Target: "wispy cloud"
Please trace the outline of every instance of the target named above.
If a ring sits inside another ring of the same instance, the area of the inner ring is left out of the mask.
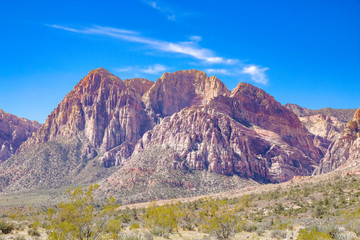
[[[187,42],[170,42],[148,38],[143,36],[137,32],[123,29],[111,28],[112,27],[95,26],[83,28],[73,28],[65,26],[59,25],[46,25],[53,28],[54,28],[76,33],[94,35],[103,35],[127,41],[145,44],[154,49],[156,49],[164,52],[177,53],[186,55],[191,56],[197,59],[202,60],[208,63],[219,63],[232,64],[236,62],[236,59],[227,59],[222,57],[216,56],[212,50],[205,48],[200,47],[198,43],[193,41]]]
[[[151,65],[144,67],[134,66],[121,68],[115,69],[118,72],[126,72],[143,73],[153,75],[158,75],[163,73],[166,71],[170,70],[170,68],[164,65],[160,64],[153,64],[155,65]]]
[[[143,2],[149,6],[156,10],[167,17],[167,19],[171,21],[175,21],[177,19],[177,15],[174,10],[170,8],[167,6],[165,6],[156,1],[143,0],[142,2]]]
[[[234,74],[230,73],[228,69],[205,69],[205,72],[209,74],[215,74],[228,75],[232,75]]]
[[[197,36],[195,35],[196,36],[191,36],[189,37],[190,41],[195,42],[199,42],[203,39],[202,38],[201,36]]]
[[[160,64],[157,64],[150,66],[145,69],[142,69],[142,72],[149,74],[155,75],[164,73],[164,72],[169,69],[165,66]]]
[[[252,80],[258,83],[267,84],[268,80],[267,75],[266,77],[265,71],[269,69],[267,67],[263,68],[259,66],[253,65],[250,65],[243,67],[242,72],[250,75]]]
[[[100,26],[94,26],[82,28],[77,28],[60,25],[45,25],[49,27],[79,34],[96,35],[106,36],[120,40],[142,44],[148,47],[162,52],[173,53],[191,57],[201,61],[205,66],[212,65],[216,65],[218,68],[209,68],[204,70],[210,74],[217,74],[233,76],[242,79],[244,75],[249,75],[252,81],[263,84],[268,83],[268,78],[265,72],[269,69],[267,68],[252,64],[245,64],[240,61],[241,60],[222,57],[215,54],[215,52],[209,49],[201,47],[199,43],[202,39],[200,36],[193,36],[189,37],[190,41],[178,42],[170,42],[142,36],[141,33],[131,30]],[[156,64],[145,68],[135,68],[139,72],[153,75],[162,73],[169,69],[162,64]],[[135,69],[128,69],[129,71]]]

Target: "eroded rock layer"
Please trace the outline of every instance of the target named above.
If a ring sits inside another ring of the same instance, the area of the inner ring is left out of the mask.
[[[14,115],[7,113],[0,109],[0,163],[4,161],[13,155],[23,142],[27,140],[33,133],[39,129],[41,125],[37,121],[32,121],[22,118],[20,118]]]
[[[347,124],[344,130],[339,138],[331,144],[325,156],[322,160],[321,163],[315,173],[318,174],[326,173],[332,171],[342,165],[352,163],[358,166],[360,157],[360,109],[358,109],[354,115],[353,119]]]

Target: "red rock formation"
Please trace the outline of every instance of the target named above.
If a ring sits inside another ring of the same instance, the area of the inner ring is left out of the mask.
[[[135,92],[141,97],[154,85],[154,82],[151,81],[143,78],[135,78],[131,79],[125,79],[124,82],[126,85],[126,86],[130,88]]]
[[[285,107],[295,113],[299,118],[302,123],[310,133],[312,136],[314,144],[317,147],[322,151],[323,155],[325,155],[331,143],[340,137],[341,133],[344,129],[346,125],[353,117],[357,109],[336,109],[326,108],[315,110],[304,108],[294,104],[286,104]]]
[[[332,171],[340,166],[350,162],[358,163],[360,159],[360,109],[358,109],[354,115],[354,117],[346,126],[340,137],[335,141],[331,144],[325,156],[322,160],[318,168],[315,172],[315,174],[319,174],[326,173]]]
[[[82,79],[49,116],[44,124],[37,133],[24,144],[22,148],[29,146],[50,141],[59,137],[68,138],[83,132],[87,138],[84,142],[83,149],[83,156],[88,159],[95,157],[98,153],[102,154],[110,150],[123,144],[129,151],[127,156],[132,155],[127,145],[134,145],[146,131],[152,127],[152,123],[144,111],[142,102],[138,94],[145,89],[149,88],[149,83],[143,80],[140,80],[147,83],[142,89],[137,88],[138,93],[134,92],[135,87],[134,82],[138,84],[138,80],[129,80],[127,85],[119,78],[102,68],[90,71],[90,73]],[[118,162],[118,163],[125,157],[113,158],[114,154],[107,154],[100,160],[107,166],[111,166]]]
[[[29,138],[33,133],[39,129],[41,125],[37,121],[32,121],[22,118],[20,118],[14,115],[7,113],[0,109],[0,163],[4,161],[13,155],[23,142]]]
[[[321,157],[321,153],[313,144],[311,139],[295,115],[263,91],[249,84],[240,83],[230,96],[219,96],[208,100],[206,104],[192,106],[163,119],[154,129],[146,132],[135,148],[134,155],[139,154],[145,149],[160,145],[164,149],[173,149],[177,154],[174,168],[185,169],[206,170],[220,174],[229,175],[237,175],[266,182],[279,182],[288,180],[297,175],[310,175]],[[161,91],[167,91],[165,86]]]
[[[57,181],[52,186],[60,186],[59,182],[68,183],[79,177],[79,173],[85,174],[94,171],[91,167],[96,162],[107,168],[117,165],[129,167],[133,173],[137,173],[133,166],[139,166],[146,177],[142,163],[129,164],[130,162],[148,159],[141,154],[149,153],[156,146],[160,149],[162,162],[158,162],[154,156],[151,168],[159,168],[158,164],[178,170],[184,170],[191,173],[193,169],[225,175],[233,175],[255,179],[262,182],[279,182],[288,180],[297,175],[310,175],[322,155],[314,145],[307,132],[297,117],[264,91],[249,84],[241,83],[231,93],[217,77],[208,77],[205,73],[194,70],[188,70],[171,73],[165,73],[154,83],[144,79],[129,79],[124,82],[104,69],[100,68],[92,71],[80,81],[49,116],[44,125],[22,145],[17,162],[32,161],[22,164],[17,173],[7,174],[15,167],[9,163],[1,165],[5,168],[0,171],[0,185],[16,181],[17,190],[26,183],[31,185],[48,183],[49,178],[45,175],[50,172],[50,181]],[[25,156],[24,152],[35,145],[39,147],[31,152],[32,156],[30,160]],[[162,178],[161,171],[156,171],[157,177]],[[124,174],[118,174],[117,180]],[[165,166],[163,161],[169,161]]]
[[[209,77],[203,72],[195,70],[185,70],[172,73],[164,73],[149,90],[143,97],[146,107],[161,117],[169,116],[179,111],[184,108],[189,106],[206,104],[211,98],[221,95],[228,95],[230,92],[222,82],[217,77]]]

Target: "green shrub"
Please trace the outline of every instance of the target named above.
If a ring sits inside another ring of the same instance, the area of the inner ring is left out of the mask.
[[[130,226],[130,230],[137,229],[139,229],[140,228],[140,224],[138,223],[131,223]]]
[[[258,236],[262,236],[265,232],[265,230],[261,228],[258,228],[256,231],[256,232]]]
[[[282,239],[286,238],[287,234],[286,231],[281,230],[277,229],[275,231],[274,229],[271,233],[271,238]]]
[[[41,235],[39,231],[35,229],[30,229],[29,228],[28,233],[30,236],[35,236],[40,237],[40,235]]]
[[[301,229],[299,232],[299,236],[298,234],[297,240],[329,240],[333,239],[331,235],[327,233],[323,232],[319,232],[315,227],[314,229],[310,231],[307,229]]]
[[[177,204],[171,205],[157,206],[153,202],[146,211],[143,217],[145,222],[145,226],[150,229],[153,234],[159,236],[164,236],[175,231],[177,231],[178,227],[178,220],[180,216],[180,212]]]
[[[0,221],[0,230],[1,230],[3,234],[7,234],[11,233],[11,232],[14,228],[14,224],[6,220],[2,219]]]

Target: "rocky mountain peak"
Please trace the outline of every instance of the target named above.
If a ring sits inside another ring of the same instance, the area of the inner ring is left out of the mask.
[[[228,95],[230,92],[225,85],[217,77],[208,77],[204,72],[196,70],[183,70],[170,73],[164,73],[149,90],[144,96],[143,99],[148,109],[150,109],[161,117],[169,116],[188,106],[201,106],[207,103],[210,99],[220,95]]]
[[[110,73],[110,72],[103,68],[99,68],[89,72],[88,75],[83,78],[75,87],[73,91],[69,93],[67,97],[68,97],[72,94],[94,93],[94,92],[99,90],[100,89],[104,90],[105,88],[109,88],[116,87],[125,88],[125,85],[122,80],[118,77]]]
[[[30,121],[30,120],[18,117],[12,114],[7,113],[0,109],[0,162],[4,161],[13,155],[23,142],[29,138],[33,133],[39,129],[41,125],[36,121]]]

